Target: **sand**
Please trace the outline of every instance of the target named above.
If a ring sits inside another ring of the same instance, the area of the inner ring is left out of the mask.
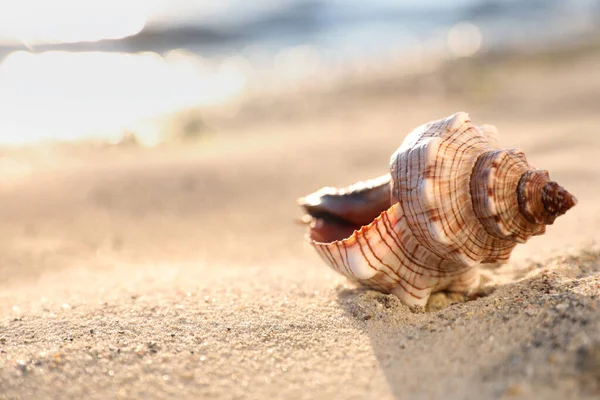
[[[0,398],[171,398],[402,399],[599,398],[600,390],[600,232],[600,133],[598,58],[592,55],[561,62],[511,59],[459,67],[420,79],[436,79],[443,91],[389,86],[389,82],[353,83],[345,93],[307,94],[235,121],[196,144],[166,146],[159,148],[63,146],[4,151],[0,196]],[[326,185],[344,185],[386,172],[388,157],[415,125],[461,110],[469,111],[474,122],[497,124],[504,145],[523,148],[533,164],[549,170],[551,175],[579,198],[579,204],[547,230],[547,234],[517,248],[510,264],[485,272],[485,284],[478,299],[444,294],[434,295],[426,312],[414,313],[392,296],[358,288],[326,267],[303,239],[304,229],[293,222],[300,214],[294,199]]]

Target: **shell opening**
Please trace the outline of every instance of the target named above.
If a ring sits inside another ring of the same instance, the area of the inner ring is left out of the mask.
[[[362,182],[340,189],[327,187],[298,200],[299,204],[307,214],[303,218],[303,222],[309,225],[309,238],[315,242],[328,243],[345,239],[351,236],[354,231],[371,223],[374,219],[391,206],[390,199],[390,174]]]

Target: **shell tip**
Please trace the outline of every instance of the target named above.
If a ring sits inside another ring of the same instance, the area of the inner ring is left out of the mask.
[[[542,200],[545,210],[550,214],[554,216],[559,216],[564,214],[571,208],[577,204],[577,199],[560,185],[558,183],[550,181],[544,185],[542,192]]]

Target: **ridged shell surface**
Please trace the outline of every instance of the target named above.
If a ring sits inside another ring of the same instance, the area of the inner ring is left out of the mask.
[[[479,263],[506,262],[517,243],[524,243],[530,236],[544,233],[545,226],[576,203],[575,198],[549,179],[547,171],[538,171],[528,163],[523,152],[518,149],[499,149],[496,128],[488,125],[479,127],[472,124],[467,113],[460,112],[449,117],[422,125],[409,134],[390,160],[390,175],[337,191],[331,188],[317,192],[299,201],[311,217],[310,241],[327,264],[339,272],[370,287],[395,294],[407,305],[425,305],[431,293],[439,290],[466,291],[479,285]],[[362,224],[361,215],[371,223]],[[345,215],[354,215],[352,220]],[[379,215],[371,221],[372,215]]]

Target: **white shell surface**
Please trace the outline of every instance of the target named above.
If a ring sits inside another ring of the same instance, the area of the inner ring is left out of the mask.
[[[524,173],[533,170],[522,151],[517,149],[498,150],[497,130],[492,125],[474,126],[467,113],[460,112],[446,118],[422,125],[409,134],[390,160],[391,190],[391,206],[370,223],[357,229],[349,237],[327,243],[310,240],[325,262],[345,276],[382,291],[396,294],[407,305],[425,305],[432,292],[443,290],[466,291],[479,285],[478,264],[506,262],[516,244],[524,242],[530,237],[544,232],[545,225],[533,223],[520,213],[517,189]]]

